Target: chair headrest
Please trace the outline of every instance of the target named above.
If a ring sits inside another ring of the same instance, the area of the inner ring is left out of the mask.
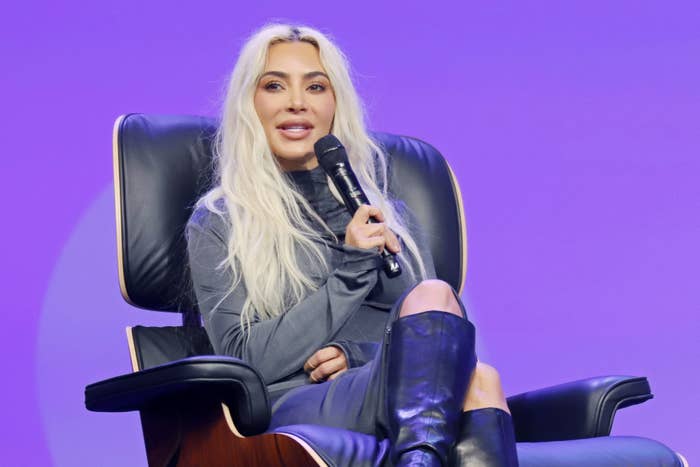
[[[217,120],[203,117],[129,114],[118,118],[114,130],[114,169],[119,275],[122,294],[129,303],[147,309],[167,311],[191,311],[196,309],[196,301],[189,285],[184,229],[195,203],[211,186],[213,136],[217,127]],[[457,290],[461,290],[466,270],[466,232],[459,188],[446,161],[436,149],[426,143],[413,138],[376,132],[373,137],[386,151],[389,163],[389,190],[395,197],[404,201],[425,229],[438,276]]]

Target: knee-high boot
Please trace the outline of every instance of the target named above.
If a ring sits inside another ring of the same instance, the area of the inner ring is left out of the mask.
[[[458,442],[452,452],[449,465],[455,467],[517,467],[518,463],[514,430],[510,414],[498,408],[485,408],[463,412]]]
[[[430,311],[401,318],[392,324],[388,358],[387,405],[389,421],[389,436],[392,442],[391,460],[395,466],[423,466],[446,465],[459,431],[462,406],[470,378],[476,364],[474,345],[474,326],[464,318],[446,312]]]

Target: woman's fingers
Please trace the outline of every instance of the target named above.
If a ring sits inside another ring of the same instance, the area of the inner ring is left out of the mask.
[[[346,242],[354,246],[365,249],[384,246],[386,225],[382,223],[378,223],[376,224],[350,225],[349,224],[346,232]]]
[[[375,219],[380,222],[382,222],[385,220],[382,212],[377,208],[371,205],[361,205],[356,211],[350,223],[355,223],[359,225],[362,225],[367,223],[370,217]]]
[[[333,380],[338,376],[344,372],[346,371],[346,369],[342,369],[342,370],[336,372],[331,375],[327,378],[328,381],[332,381]]]
[[[395,234],[383,223],[369,224],[359,226],[349,227],[347,235],[354,240],[353,246],[357,246],[364,249],[378,247],[381,251],[385,246],[394,253],[398,253],[401,249],[399,241]]]
[[[322,382],[339,373],[347,369],[344,355],[338,357],[325,362],[321,364],[310,373],[309,377],[312,382]]]
[[[362,205],[356,212],[346,229],[345,243],[349,245],[365,249],[378,248],[380,252],[386,247],[394,253],[400,252],[400,245],[396,236],[386,226],[383,215],[379,209],[370,205]],[[370,218],[374,219],[376,222],[367,224]]]
[[[344,358],[344,353],[338,348],[334,346],[329,346],[320,349],[313,354],[306,362],[304,365],[304,371],[308,373],[318,367],[325,362],[341,356]]]
[[[390,229],[386,229],[385,231],[386,245],[389,250],[393,253],[400,253],[401,249],[400,243],[397,237]]]
[[[385,242],[385,238],[383,236],[379,237],[371,237],[360,239],[357,242],[354,246],[364,249],[371,249],[375,248],[380,250],[383,250]]]
[[[342,350],[334,346],[329,346],[321,349],[314,353],[307,361],[304,366],[305,372],[309,373],[310,380],[314,382],[320,382],[333,379],[347,369],[347,361],[345,355]]]
[[[354,227],[358,232],[362,232],[363,235],[368,237],[375,236],[383,236],[388,227],[383,223],[372,223],[370,224],[365,224]]]

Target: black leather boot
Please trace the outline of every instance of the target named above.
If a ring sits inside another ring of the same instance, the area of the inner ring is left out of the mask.
[[[392,444],[391,457],[394,466],[438,466],[446,464],[458,434],[463,402],[471,375],[476,365],[474,346],[474,326],[464,318],[445,312],[429,311],[397,319],[392,325],[388,358],[387,405],[389,420],[389,433]]]
[[[462,422],[458,441],[452,452],[449,465],[456,467],[517,467],[518,463],[514,430],[510,414],[498,408],[484,408],[462,413]]]

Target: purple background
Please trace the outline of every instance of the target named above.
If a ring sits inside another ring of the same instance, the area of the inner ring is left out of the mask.
[[[90,414],[82,408],[83,385],[129,370],[123,325],[176,322],[175,317],[130,309],[119,297],[116,275],[111,178],[111,132],[113,119],[125,112],[216,114],[225,78],[248,32],[271,19],[282,18],[314,25],[332,33],[353,62],[374,129],[412,135],[430,141],[446,155],[462,185],[469,230],[469,271],[465,299],[479,328],[481,358],[499,367],[508,394],[594,375],[628,374],[649,376],[656,399],[621,411],[613,433],[654,437],[697,461],[699,325],[700,203],[698,133],[700,118],[700,7],[697,2],[587,1],[534,1],[493,4],[370,2],[331,4],[260,1],[244,6],[231,2],[205,2],[186,7],[170,2],[10,2],[0,17],[2,72],[2,198],[6,206],[1,231],[4,325],[0,328],[3,356],[3,465],[146,465],[137,414]]]

